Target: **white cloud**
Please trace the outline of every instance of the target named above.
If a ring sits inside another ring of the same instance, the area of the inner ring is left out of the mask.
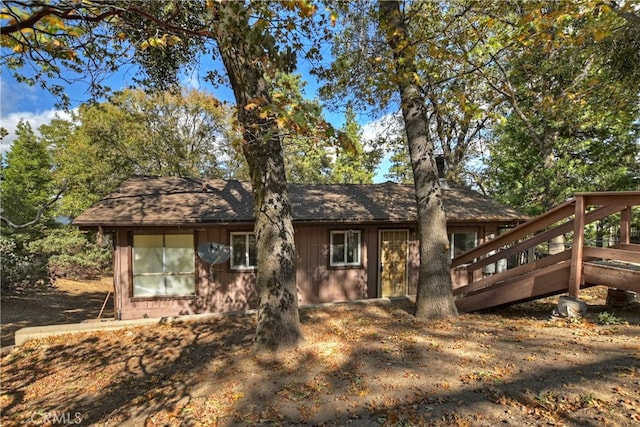
[[[192,70],[189,74],[185,74],[182,78],[180,82],[182,86],[189,89],[193,89],[197,90],[201,89],[201,83],[199,74],[197,70]]]
[[[385,115],[362,126],[362,139],[365,146],[370,145],[366,143],[374,142],[379,139],[387,140],[388,141],[397,138],[403,130],[403,124],[400,119],[399,112],[395,113],[390,113]]]
[[[3,66],[2,73],[2,78],[0,78],[0,87],[1,103],[0,108],[3,116],[9,111],[15,110],[17,106],[26,104],[33,105],[38,105],[38,96],[41,92],[41,88],[37,86],[30,86],[25,83],[19,83],[15,81],[11,75],[7,75],[8,71]]]
[[[362,140],[365,150],[371,150],[379,147],[379,141],[383,141],[388,142],[396,140],[400,136],[404,130],[400,112],[387,114],[375,120],[368,122],[362,126]],[[389,180],[385,176],[388,172],[390,165],[391,167],[389,148],[384,146],[385,153],[376,171],[376,174],[373,179],[374,183],[381,183]]]
[[[0,117],[0,126],[6,129],[10,133],[7,137],[3,139],[0,145],[0,152],[6,152],[10,147],[16,137],[15,132],[18,122],[22,120],[29,123],[36,134],[39,127],[50,122],[55,118],[68,119],[71,117],[70,113],[55,109],[51,109],[40,112],[16,112]]]

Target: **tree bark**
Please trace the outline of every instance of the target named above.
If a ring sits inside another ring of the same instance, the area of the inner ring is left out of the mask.
[[[428,319],[438,319],[458,315],[452,292],[450,270],[450,250],[444,209],[434,153],[434,144],[431,138],[426,109],[426,100],[422,94],[421,89],[415,82],[414,77],[418,75],[415,63],[415,55],[411,53],[411,46],[406,25],[402,18],[398,1],[390,1],[380,0],[379,5],[380,19],[389,45],[393,51],[396,73],[401,100],[401,105],[413,173],[418,211],[420,246],[420,257],[419,280],[416,299],[416,317]]]
[[[218,40],[218,47],[235,95],[238,111],[238,118],[243,134],[243,149],[250,171],[254,202],[254,226],[257,250],[257,288],[259,296],[258,317],[255,339],[256,350],[278,350],[296,345],[303,340],[299,319],[296,279],[296,254],[290,204],[286,182],[282,145],[275,119],[260,116],[261,107],[270,103],[270,96],[262,65],[263,50],[250,44],[240,36]]]

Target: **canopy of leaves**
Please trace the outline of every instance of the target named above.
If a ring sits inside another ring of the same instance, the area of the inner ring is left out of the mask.
[[[374,141],[371,148],[365,149],[362,140],[362,129],[356,120],[355,113],[349,104],[346,111],[345,123],[341,131],[348,143],[337,147],[330,179],[330,183],[350,183],[365,184],[372,183],[377,168],[382,158],[382,151],[380,146]]]
[[[2,212],[2,216],[19,225],[34,220],[38,214],[38,210],[48,203],[52,193],[51,158],[46,146],[37,137],[28,122],[19,121],[16,130],[16,138],[3,160],[2,179],[0,183],[0,192]]]
[[[95,2],[79,2],[75,0],[55,0],[44,2],[37,0],[6,0],[0,12],[2,59],[18,80],[32,85],[39,84],[59,96],[63,105],[68,106],[69,100],[64,91],[65,87],[77,80],[86,80],[94,96],[104,95],[110,89],[102,84],[105,78],[127,64],[133,65],[134,81],[152,89],[163,90],[178,87],[178,71],[196,70],[203,55],[217,59],[217,44],[238,35],[247,41],[246,45],[260,51],[265,72],[293,71],[300,56],[311,61],[320,61],[320,50],[311,39],[320,40],[327,37],[328,31],[321,23],[329,22],[330,10],[320,11],[312,2],[291,0],[278,2],[233,2],[166,0],[102,0]],[[213,85],[225,82],[224,74],[217,69],[204,70]],[[251,22],[249,29],[241,28],[243,22]]]
[[[336,38],[333,49],[336,60],[331,69],[322,70],[320,74],[328,80],[323,93],[333,98],[353,96],[361,108],[384,108],[397,102],[393,93],[400,81],[420,84],[427,100],[425,107],[430,121],[429,136],[446,157],[448,167],[447,178],[450,182],[478,184],[492,189],[491,193],[524,209],[539,202],[535,210],[544,209],[563,200],[567,193],[584,189],[627,189],[638,159],[635,126],[638,118],[639,70],[639,11],[629,3],[575,2],[554,2],[498,3],[486,1],[461,3],[439,2],[404,2],[403,18],[411,32],[412,45],[407,48],[416,55],[417,74],[401,76],[394,72],[392,57],[373,24],[375,13],[372,3],[364,1],[340,8],[343,30]],[[391,177],[402,180],[410,175],[401,150],[394,149]],[[478,163],[491,153],[490,179],[478,175]],[[532,188],[517,197],[514,190],[534,181],[549,184]],[[572,158],[571,165],[582,163],[599,167],[573,167],[559,160],[564,157]],[[528,153],[537,148],[541,158],[534,166]],[[530,180],[523,180],[506,171],[517,169]],[[492,146],[498,137],[502,148]],[[512,200],[506,196],[514,191]]]
[[[363,1],[341,9],[342,31],[334,40],[333,53],[336,58],[330,69],[319,70],[319,74],[327,80],[322,93],[332,99],[353,98],[358,108],[380,113],[399,106],[397,91],[400,84],[415,84],[419,86],[424,97],[424,106],[428,123],[429,137],[439,152],[443,153],[448,164],[448,179],[453,182],[464,183],[471,181],[472,172],[469,168],[469,161],[480,153],[486,137],[486,132],[495,118],[496,103],[489,94],[489,87],[475,76],[476,66],[467,62],[467,57],[477,42],[476,28],[466,19],[469,12],[469,5],[465,3],[437,2],[405,2],[402,12],[412,42],[410,46],[399,46],[415,60],[415,71],[402,73],[396,71],[393,55],[374,23],[377,18],[374,3]],[[397,153],[396,160],[403,158],[394,142],[390,141],[390,151]]]
[[[283,143],[285,168],[288,182],[317,184],[332,183],[371,183],[379,160],[380,156],[378,149],[366,153],[361,142],[362,132],[351,109],[347,110],[346,122],[342,130],[336,130],[325,120],[319,100],[306,100],[301,92],[305,86],[301,76],[282,73],[277,73],[274,79],[270,79],[272,104],[264,109],[264,112],[270,111],[280,119],[276,120]]]
[[[61,203],[61,212],[67,215],[75,216],[115,188],[124,180],[133,175],[163,175],[217,178],[233,176],[235,172],[237,155],[233,142],[237,136],[230,128],[230,110],[211,95],[194,91],[183,93],[161,92],[149,95],[141,91],[128,90],[114,96],[110,102],[82,105],[72,121],[55,120],[50,124],[42,127],[41,132],[52,147],[57,180],[68,182],[70,187]]]
[[[490,147],[491,159],[488,170],[488,186],[495,196],[530,213],[538,213],[563,201],[577,191],[601,190],[621,190],[633,188],[632,180],[637,174],[638,145],[637,120],[639,113],[640,80],[631,76],[620,77],[619,70],[611,66],[610,55],[602,48],[616,42],[622,28],[630,24],[617,11],[606,5],[589,2],[579,5],[572,2],[539,3],[527,2],[515,8],[481,14],[485,19],[481,22],[494,30],[484,35],[474,52],[476,64],[490,58],[490,65],[482,68],[479,74],[502,101],[503,124],[494,130],[498,140]],[[501,17],[498,24],[493,16]]]
[[[526,128],[517,117],[511,116],[497,135],[498,139],[490,148],[490,161],[486,172],[487,186],[492,196],[502,202],[519,208],[527,214],[535,215],[573,196],[574,192],[587,191],[626,190],[635,190],[640,175],[637,139],[639,134],[637,128],[630,133],[631,127],[619,130],[609,129],[602,135],[587,136],[563,135],[556,138],[550,151],[543,151],[536,144],[532,144],[530,136],[522,130]]]
[[[121,37],[116,37],[105,27],[100,27],[101,22],[116,22],[118,16],[126,10],[128,2],[111,1],[89,2],[79,2],[72,0],[55,0],[50,2],[32,1],[5,1],[0,12],[1,31],[0,42],[2,49],[2,62],[10,69],[17,80],[32,85],[39,85],[58,97],[62,105],[69,106],[69,99],[65,91],[66,86],[78,81],[85,81],[94,95],[103,94],[105,88],[101,84],[102,80],[110,74],[115,72],[130,55],[126,54],[127,46]],[[99,62],[94,58],[102,58]]]

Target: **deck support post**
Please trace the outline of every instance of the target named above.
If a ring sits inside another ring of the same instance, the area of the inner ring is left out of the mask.
[[[620,230],[620,243],[625,244],[630,244],[631,212],[631,206],[627,206],[626,208],[621,211]]]
[[[585,211],[585,197],[581,195],[576,195],[575,200],[575,213],[573,237],[572,253],[569,280],[569,296],[577,299],[578,297],[579,290],[583,280],[583,267],[582,263],[583,259],[584,239]]]

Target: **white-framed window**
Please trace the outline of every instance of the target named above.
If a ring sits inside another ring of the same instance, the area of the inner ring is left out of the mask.
[[[232,269],[240,270],[247,269],[255,269],[257,266],[257,254],[255,234],[252,232],[232,232],[230,236],[231,248],[231,254],[230,261]]]
[[[477,232],[454,232],[450,234],[450,241],[451,259],[455,258],[467,251],[472,249],[477,246]]]
[[[359,230],[341,230],[339,231],[331,231],[330,238],[330,266],[352,266],[361,265],[361,234]]]
[[[194,238],[193,234],[175,234],[163,233],[149,234],[133,233],[132,257],[133,271],[133,297],[156,297],[189,296],[195,295],[195,261]]]

